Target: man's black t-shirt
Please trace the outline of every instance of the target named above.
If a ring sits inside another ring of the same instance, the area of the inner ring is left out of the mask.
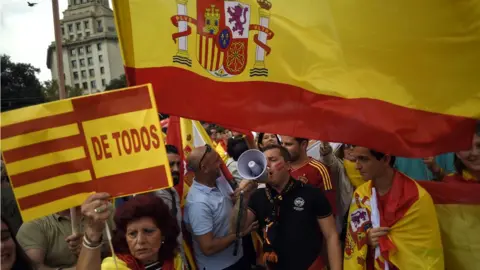
[[[304,184],[299,184],[283,196],[280,206],[280,211],[278,221],[278,235],[276,239],[275,250],[278,255],[279,260],[274,269],[277,270],[304,270],[308,269],[320,254],[321,249],[323,242],[323,236],[317,220],[331,215],[331,208],[329,203],[321,190],[312,186]],[[262,232],[266,225],[266,219],[271,216],[273,205],[268,199],[264,188],[255,191],[250,199],[248,207],[255,215],[259,223],[259,231]],[[272,190],[272,194],[274,197],[277,193]]]

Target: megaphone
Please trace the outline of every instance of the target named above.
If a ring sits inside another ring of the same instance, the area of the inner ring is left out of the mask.
[[[264,155],[261,151],[255,149],[251,149],[244,152],[239,158],[237,162],[237,168],[238,172],[243,179],[250,180],[256,180],[264,183],[267,178],[267,161]]]

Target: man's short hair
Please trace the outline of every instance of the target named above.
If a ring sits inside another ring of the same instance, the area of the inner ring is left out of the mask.
[[[238,161],[239,156],[249,149],[248,145],[242,135],[237,137],[232,137],[228,139],[227,144],[227,152],[229,156],[233,158],[234,161]]]
[[[298,143],[300,146],[303,141],[307,141],[308,144],[309,139],[297,137],[295,137],[295,139]]]
[[[168,154],[175,154],[179,155],[179,152],[176,146],[168,144],[166,145],[165,146],[167,155]]]
[[[387,154],[370,149],[369,149],[371,154],[378,160],[379,160],[386,156]],[[393,168],[396,160],[396,157],[392,155],[390,155],[390,160],[389,165]]]
[[[282,146],[273,144],[274,145],[269,145],[263,148],[262,151],[265,152],[272,149],[277,149],[279,150],[281,155],[284,159],[285,161],[289,162],[291,161],[291,157],[290,154],[286,148]]]

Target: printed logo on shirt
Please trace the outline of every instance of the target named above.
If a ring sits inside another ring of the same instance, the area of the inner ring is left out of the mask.
[[[366,223],[370,221],[368,213],[366,209],[365,208],[361,208],[356,210],[351,214],[351,227],[353,232],[357,232],[357,230],[363,226]]]
[[[303,211],[304,209],[303,207],[305,203],[304,199],[301,197],[297,197],[294,201],[294,210],[299,211]]]
[[[299,176],[297,180],[303,183],[304,184],[308,183],[308,179],[304,174],[303,176]]]

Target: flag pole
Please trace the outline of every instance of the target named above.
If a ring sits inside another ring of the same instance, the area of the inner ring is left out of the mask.
[[[63,54],[62,39],[60,27],[60,21],[58,0],[52,0],[52,7],[54,28],[55,42],[57,66],[58,78],[58,82],[57,80],[58,85],[59,99],[66,99],[65,84],[64,74],[63,59]],[[75,208],[70,208],[70,213],[72,230],[72,234],[77,233],[77,217]]]
[[[63,60],[62,36],[61,35],[60,26],[59,9],[58,0],[52,0],[53,19],[54,23],[54,28],[57,59],[58,82],[59,95],[59,99],[63,99],[66,98],[64,73]]]

